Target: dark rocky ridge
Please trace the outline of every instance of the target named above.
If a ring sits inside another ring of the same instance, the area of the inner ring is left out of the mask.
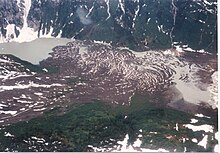
[[[27,19],[29,27],[33,28],[37,32],[39,37],[44,34],[48,33],[52,29],[52,36],[56,37],[61,31],[61,36],[67,38],[74,38],[83,40],[87,39],[111,42],[116,45],[125,46],[137,50],[145,50],[149,48],[169,48],[172,46],[172,42],[178,42],[182,44],[188,44],[191,48],[200,50],[201,48],[213,53],[217,53],[217,1],[215,0],[160,0],[93,0],[95,1],[87,0],[32,0],[32,4]],[[22,0],[18,5],[15,0],[0,0],[0,14],[1,36],[6,36],[6,28],[8,24],[15,24],[16,33],[18,36],[19,32],[18,27],[22,27],[24,10],[22,5],[24,4]]]

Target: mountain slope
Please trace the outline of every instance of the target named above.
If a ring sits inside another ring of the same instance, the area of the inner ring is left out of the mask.
[[[136,50],[145,50],[149,48],[169,48],[176,42],[183,45],[187,45],[196,50],[204,49],[213,53],[217,51],[217,33],[217,4],[216,0],[201,0],[197,1],[191,0],[170,0],[166,1],[162,0],[83,0],[25,0],[18,0],[17,2],[14,0],[0,0],[0,23],[1,27],[0,38],[1,42],[14,41],[29,41],[37,38],[38,37],[60,37],[81,39],[100,40],[110,42],[116,45],[129,47]]]

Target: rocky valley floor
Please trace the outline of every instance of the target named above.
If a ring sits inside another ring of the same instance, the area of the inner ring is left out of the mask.
[[[212,54],[181,51],[174,49],[139,52],[120,47],[114,47],[108,44],[98,42],[73,40],[66,45],[55,47],[48,58],[35,65],[11,55],[0,54],[0,123],[1,127],[0,134],[0,151],[115,151],[124,151],[128,150],[145,151],[149,149],[160,151],[213,151],[217,143],[217,93],[217,56]]]

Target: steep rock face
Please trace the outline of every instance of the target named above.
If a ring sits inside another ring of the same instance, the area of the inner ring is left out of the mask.
[[[216,0],[201,0],[197,1],[191,0],[170,0],[166,1],[162,0],[96,0],[93,1],[89,0],[32,0],[21,0],[17,1],[13,0],[9,1],[1,0],[0,3],[1,14],[0,18],[1,28],[1,41],[10,41],[17,37],[19,38],[19,32],[23,34],[22,30],[29,28],[29,32],[32,37],[28,39],[40,37],[61,37],[81,39],[100,40],[110,42],[117,45],[129,47],[136,50],[145,50],[149,48],[169,48],[176,42],[183,45],[188,45],[194,49],[204,49],[211,52],[217,52],[216,32],[217,28],[217,4]],[[22,39],[22,41],[28,41],[28,40]]]
[[[1,33],[1,37],[4,36],[7,42],[8,41],[14,38],[19,35],[19,30],[18,32],[17,28],[21,28],[23,25],[23,17],[22,19],[23,13],[24,15],[22,3],[19,3],[13,0],[5,1],[7,0],[1,0],[0,3],[0,17]],[[12,31],[13,33],[10,32]]]

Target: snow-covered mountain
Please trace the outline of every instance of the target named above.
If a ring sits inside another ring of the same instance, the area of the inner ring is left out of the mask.
[[[204,49],[210,52],[217,52],[216,34],[217,28],[217,0],[128,0],[0,0],[0,42],[16,41],[19,42],[30,41],[39,37],[60,37],[81,39],[100,40],[113,43],[114,45],[125,46],[137,50],[145,50],[149,48],[169,48],[176,42],[183,45],[188,45],[194,49]]]

